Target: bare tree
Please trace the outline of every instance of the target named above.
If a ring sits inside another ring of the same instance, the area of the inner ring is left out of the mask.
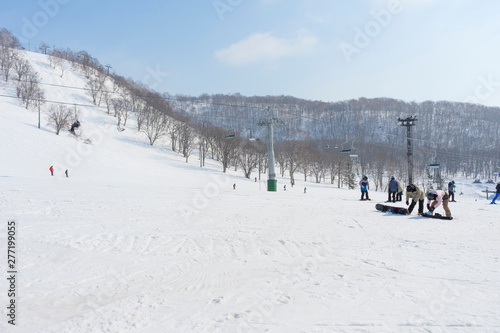
[[[17,55],[17,51],[18,50],[7,47],[1,47],[0,50],[0,68],[3,72],[5,81],[7,82],[10,76],[11,71],[15,64]]]
[[[17,96],[20,97],[22,102],[26,109],[33,105],[37,105],[38,100],[43,100],[43,92],[40,88],[38,82],[39,84],[39,77],[37,73],[30,69],[25,75],[25,79],[21,81],[17,82],[16,88]]]
[[[99,106],[101,102],[103,90],[106,78],[107,77],[103,73],[97,72],[97,74],[93,75],[91,75],[88,82],[86,86],[87,88],[88,93],[92,98],[94,105],[95,105]]]
[[[25,76],[28,72],[33,71],[29,61],[21,57],[17,57],[16,62],[15,60],[14,68],[18,77],[18,81],[19,81],[23,80]]]
[[[258,167],[259,163],[259,154],[256,148],[249,142],[240,145],[239,150],[238,148],[236,159],[243,170],[245,178],[250,178],[253,171]]]
[[[229,166],[229,165],[234,158],[236,150],[238,146],[238,141],[239,137],[229,135],[226,131],[219,129],[214,132],[215,136],[214,137],[214,143],[217,148],[218,158],[222,165],[224,174]]]
[[[183,155],[186,159],[186,164],[188,161],[188,159],[192,152],[195,146],[196,133],[195,131],[188,123],[184,122],[181,126],[181,128],[179,134],[179,140],[180,144],[179,148],[182,152]]]
[[[170,124],[170,120],[166,113],[155,109],[151,108],[145,112],[144,125],[141,131],[144,132],[149,140],[150,145],[153,146],[156,140],[165,135],[168,128]]]
[[[73,113],[71,109],[63,105],[56,106],[52,105],[48,112],[48,116],[49,124],[55,127],[56,131],[56,135],[59,135],[60,131],[63,127],[69,127]]]

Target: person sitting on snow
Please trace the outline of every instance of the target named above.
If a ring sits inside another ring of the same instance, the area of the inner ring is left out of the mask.
[[[426,196],[429,201],[428,202],[427,207],[429,210],[429,215],[432,215],[434,211],[441,203],[443,204],[443,208],[447,217],[452,217],[451,212],[448,206],[449,199],[449,195],[445,191],[439,190],[431,190]]]

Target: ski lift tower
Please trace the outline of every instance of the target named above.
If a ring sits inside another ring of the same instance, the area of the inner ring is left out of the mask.
[[[414,116],[409,116],[409,117],[402,119],[404,118],[399,118],[397,119],[400,125],[400,126],[404,126],[407,127],[407,145],[408,153],[407,151],[408,161],[408,183],[411,184],[413,183],[413,151],[411,135],[411,127],[415,125],[415,123],[418,119]]]
[[[275,170],[274,165],[274,158],[273,135],[273,125],[277,123],[281,124],[284,123],[277,118],[273,116],[272,111],[270,118],[262,120],[257,124],[260,126],[267,126],[267,139],[268,161],[268,180],[267,187],[268,191],[277,192],[277,182]]]

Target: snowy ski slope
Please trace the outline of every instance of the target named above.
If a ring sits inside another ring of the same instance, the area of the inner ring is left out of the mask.
[[[19,107],[16,99],[0,98],[0,248],[3,277],[0,281],[0,304],[4,310],[0,325],[0,332],[353,332],[500,332],[500,231],[499,208],[485,200],[484,185],[473,185],[470,180],[456,179],[460,195],[450,206],[455,220],[444,221],[376,212],[374,205],[386,199],[386,193],[370,192],[373,202],[359,202],[359,190],[338,189],[329,185],[298,181],[296,186],[282,190],[288,179],[279,179],[278,193],[265,192],[265,183],[246,179],[238,172],[223,173],[215,161],[201,169],[194,153],[188,163],[170,149],[165,139],[150,147],[144,134],[136,132],[132,119],[124,132],[117,132],[114,118],[101,109],[80,106],[81,136],[77,139],[64,130],[58,137],[42,117],[42,129],[37,128],[37,112]],[[16,221],[17,309],[15,327],[8,324],[7,221]],[[52,69],[44,55],[26,53],[44,83],[77,87],[85,87],[83,75],[68,70],[62,78]],[[43,85],[48,100],[91,105],[90,97],[82,90]],[[2,81],[0,88],[1,93],[15,95],[14,87]],[[55,167],[55,176],[51,177],[48,167]]]

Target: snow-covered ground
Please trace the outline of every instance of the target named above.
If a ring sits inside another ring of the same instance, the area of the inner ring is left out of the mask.
[[[373,202],[359,202],[359,190],[338,189],[329,185],[300,182],[284,190],[287,179],[279,179],[278,192],[266,192],[264,183],[243,178],[241,172],[222,173],[219,164],[212,162],[202,169],[194,155],[187,164],[164,140],[150,147],[144,134],[135,132],[132,121],[124,132],[117,132],[114,119],[99,109],[80,107],[81,136],[78,140],[64,130],[58,137],[42,118],[42,129],[37,128],[37,112],[18,107],[16,99],[0,98],[0,252],[4,279],[0,279],[1,332],[500,332],[500,239],[499,206],[489,204],[482,192],[486,185],[473,185],[470,180],[456,180],[460,194],[450,206],[455,219],[448,221],[382,213],[375,210],[375,203],[386,200],[386,193],[370,192]],[[16,327],[8,324],[8,307],[7,221],[16,221]],[[29,57],[45,83],[84,87],[82,75],[68,70],[62,78],[51,68],[43,55],[29,53]],[[83,91],[43,85],[48,100],[92,104]],[[1,82],[1,94],[14,94],[13,88]],[[56,168],[53,178],[48,169],[52,165]]]

